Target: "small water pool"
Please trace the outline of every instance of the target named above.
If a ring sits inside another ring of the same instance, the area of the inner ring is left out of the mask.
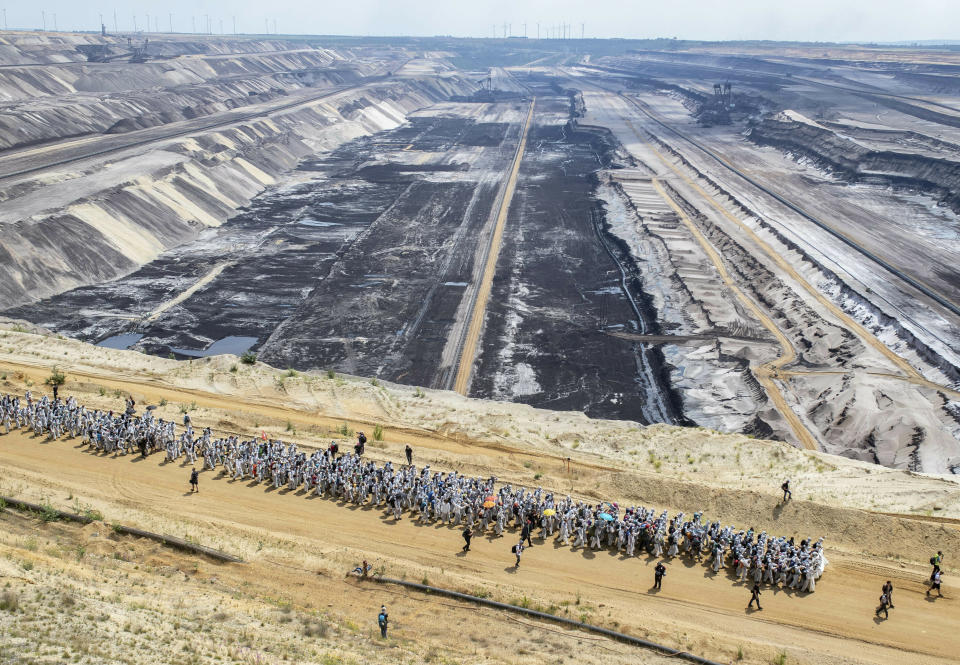
[[[204,350],[196,350],[176,348],[172,348],[172,351],[177,354],[193,357],[203,357],[227,354],[241,355],[257,343],[258,337],[240,336],[227,336],[213,343]]]
[[[123,350],[127,349],[142,339],[144,335],[137,333],[124,333],[111,336],[97,343],[96,346],[113,349],[118,349]]]

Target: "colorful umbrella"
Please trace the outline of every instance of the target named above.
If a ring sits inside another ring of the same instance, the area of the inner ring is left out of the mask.
[[[486,502],[492,502],[496,501],[496,497],[494,495],[490,495],[483,500]]]
[[[557,513],[556,512],[555,510],[551,508],[552,509],[547,509],[543,511],[543,515],[546,516],[551,516]]]
[[[606,521],[612,521],[615,519],[610,514],[606,513],[600,513],[597,517]]]
[[[491,508],[495,506],[495,502],[491,500],[488,500],[483,503],[483,507],[486,508]]]

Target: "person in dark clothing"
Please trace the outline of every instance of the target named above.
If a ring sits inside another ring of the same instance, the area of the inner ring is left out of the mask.
[[[382,639],[387,637],[388,619],[388,615],[385,606],[382,606],[379,614],[377,619],[381,634]]]
[[[936,556],[932,557],[930,562],[933,567],[930,578],[932,580],[935,574],[941,571],[941,566],[943,555],[942,551],[938,551]]]
[[[942,576],[941,572],[938,570],[933,573],[931,580],[931,584],[930,588],[926,590],[926,595],[928,595],[934,590],[936,590],[939,597],[942,597],[941,586],[941,582]]]
[[[749,610],[752,606],[755,601],[758,610],[762,610],[759,599],[761,592],[759,583],[754,583],[754,584],[751,590],[751,598],[748,604],[748,608]]]
[[[408,466],[412,466],[412,457],[413,449],[408,443],[405,448],[405,453]]]
[[[880,604],[876,610],[875,615],[879,618],[880,613],[883,612],[885,619],[889,618],[888,612],[889,604],[889,599],[886,593],[882,593],[880,597]]]
[[[663,563],[659,562],[655,568],[655,579],[654,588],[661,589],[662,579],[666,573],[666,569]]]
[[[882,593],[887,597],[888,605],[890,609],[894,609],[892,602],[892,597],[893,587],[892,582],[888,580],[882,587]]]
[[[471,527],[467,526],[462,533],[465,544],[461,551],[466,552],[470,551],[470,545],[472,536],[472,532]]]
[[[521,533],[521,542],[526,541],[528,546],[532,547],[531,537],[532,525],[529,519],[524,523]]]
[[[58,398],[59,386],[57,383],[53,383],[52,387],[53,395],[53,399],[56,401]]]
[[[190,478],[191,492],[199,492],[198,485],[198,481],[199,475],[197,470],[194,467],[191,472]]]
[[[787,478],[781,486],[783,493],[783,501],[785,502],[792,499],[792,493],[790,489],[790,480]]]

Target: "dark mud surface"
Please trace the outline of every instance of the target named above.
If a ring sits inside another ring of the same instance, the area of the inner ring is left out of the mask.
[[[675,422],[683,420],[677,403],[671,396],[662,356],[653,346],[609,335],[613,330],[647,335],[657,331],[654,313],[642,295],[640,276],[605,229],[603,203],[594,197],[596,170],[613,166],[613,140],[607,132],[576,131],[567,125],[536,123],[531,132],[505,234],[487,315],[487,325],[472,395],[519,401],[546,408],[583,411],[592,417],[623,418],[645,422]],[[538,99],[538,109],[562,112],[559,99]]]
[[[302,369],[329,369],[421,386],[446,387],[455,368],[441,359],[457,317],[470,310],[461,303],[472,279],[478,247],[483,246],[499,188],[516,149],[525,101],[493,105],[477,118],[421,116],[398,129],[348,143],[325,157],[304,163],[294,183],[268,191],[223,227],[205,232],[197,243],[168,253],[127,277],[4,312],[88,341],[183,358],[223,352],[241,353],[248,348],[272,365]],[[471,394],[558,409],[577,409],[596,417],[675,422],[683,418],[670,395],[663,358],[653,346],[608,335],[610,331],[656,334],[655,313],[644,303],[639,281],[605,230],[602,204],[593,196],[596,170],[610,166],[612,145],[606,133],[577,131],[565,125],[570,99],[544,89],[507,224]],[[182,303],[157,311],[217,268],[223,269]]]

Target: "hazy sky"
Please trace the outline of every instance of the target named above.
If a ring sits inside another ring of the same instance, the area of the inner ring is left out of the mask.
[[[548,27],[567,22],[578,37],[583,23],[586,36],[638,38],[663,36],[696,39],[762,39],[822,41],[891,41],[937,39],[960,39],[960,0],[442,0],[210,0],[120,1],[74,0],[0,1],[6,8],[7,25],[12,28],[40,28],[45,11],[47,29],[62,29],[97,29],[101,12],[109,31],[114,27],[114,9],[120,31],[131,31],[135,14],[138,28],[144,29],[149,13],[151,26],[167,32],[172,12],[173,31],[202,30],[205,14],[210,16],[213,32],[231,33],[235,16],[238,32],[264,32],[266,19],[272,33],[274,19],[280,33],[402,35],[492,36],[495,23],[497,37],[502,35],[504,22],[512,23],[512,35],[524,35],[535,38],[539,21],[541,36],[547,37]]]

